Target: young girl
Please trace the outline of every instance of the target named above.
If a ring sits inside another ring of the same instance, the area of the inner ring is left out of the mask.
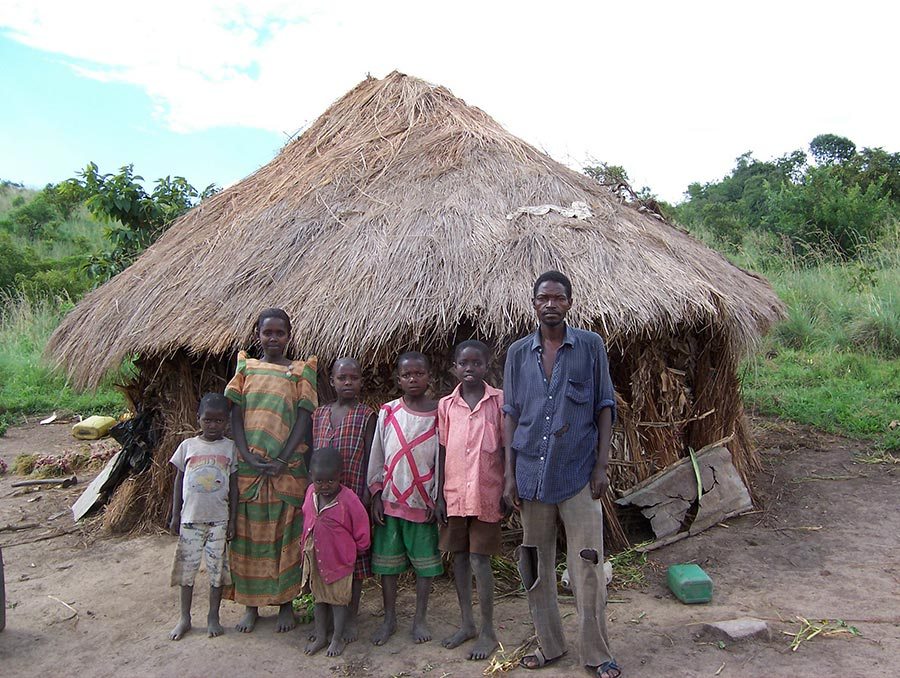
[[[328,644],[327,656],[340,656],[345,646],[345,629],[348,618],[354,580],[353,573],[358,554],[368,551],[370,543],[370,531],[369,516],[356,494],[340,482],[342,463],[341,453],[333,448],[315,449],[310,470],[314,485],[309,488],[303,508],[304,519],[303,552],[304,556],[303,579],[308,582],[315,601],[315,631],[305,649],[306,654],[314,654]],[[334,625],[330,645],[328,641],[329,624]]]
[[[284,355],[290,338],[291,322],[282,309],[266,309],[258,316],[255,331],[263,353],[259,360],[247,357],[246,352],[239,352],[236,374],[226,388],[225,394],[234,404],[231,419],[232,434],[239,453],[238,476],[239,497],[235,539],[232,543],[232,574],[235,601],[246,605],[246,613],[236,627],[241,632],[251,633],[258,618],[258,606],[279,605],[276,632],[292,630],[296,623],[290,603],[301,589],[301,564],[302,504],[307,486],[307,471],[304,456],[311,415],[316,405],[316,357],[312,356],[306,361],[290,361]]]
[[[354,492],[366,507],[370,501],[366,478],[369,454],[375,430],[376,416],[374,410],[359,401],[362,383],[361,365],[354,358],[340,358],[333,364],[330,382],[337,396],[337,401],[317,408],[312,416],[313,438],[313,449],[334,447],[341,453],[343,470],[339,482]],[[353,574],[352,595],[348,617],[344,626],[343,640],[347,643],[355,641],[358,637],[357,620],[363,580],[372,575],[370,553],[367,549],[358,555]]]

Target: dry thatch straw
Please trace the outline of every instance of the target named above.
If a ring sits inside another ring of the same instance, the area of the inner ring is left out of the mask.
[[[446,90],[396,72],[382,79],[366,79],[334,104],[268,165],[187,213],[128,269],[84,298],[51,337],[47,353],[65,368],[77,386],[94,386],[127,356],[142,355],[144,375],[131,392],[146,408],[157,402],[167,439],[156,456],[163,467],[170,442],[193,418],[169,400],[198,394],[209,369],[222,378],[235,351],[248,344],[253,320],[260,308],[283,306],[295,321],[291,348],[296,355],[319,354],[320,366],[345,353],[361,358],[376,398],[389,395],[391,360],[401,351],[415,346],[442,360],[455,341],[475,335],[490,342],[501,355],[510,342],[535,327],[529,294],[535,276],[552,267],[568,273],[575,286],[571,323],[600,331],[609,345],[623,413],[616,431],[615,481],[620,487],[664,467],[693,447],[736,431],[736,462],[743,473],[755,463],[744,433],[735,367],[739,357],[784,311],[766,280],[738,268],[679,229],[625,204],[596,182],[552,160]],[[552,210],[545,214],[519,213],[519,208],[551,204],[564,207],[585,202],[591,217],[571,217]],[[158,469],[153,496],[162,489],[164,469]],[[182,375],[166,386],[164,373],[176,369]]]

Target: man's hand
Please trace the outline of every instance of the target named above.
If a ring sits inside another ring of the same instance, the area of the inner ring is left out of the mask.
[[[446,504],[445,499],[441,498],[437,500],[434,509],[434,516],[438,524],[445,527],[448,523]]]
[[[180,527],[181,517],[180,513],[174,513],[170,521],[169,526],[169,533],[177,537],[180,533]]]
[[[233,541],[235,534],[235,525],[233,521],[229,520],[227,524],[226,533],[226,541]]]
[[[372,498],[371,510],[373,521],[378,525],[385,526],[384,513],[384,508],[382,498],[382,494],[379,490]]]
[[[594,469],[591,475],[590,481],[591,495],[594,500],[598,500],[608,491],[609,483],[606,467],[595,465]]]
[[[503,494],[503,499],[509,512],[513,510],[520,510],[521,506],[521,502],[519,496],[516,481],[514,477],[505,478]]]

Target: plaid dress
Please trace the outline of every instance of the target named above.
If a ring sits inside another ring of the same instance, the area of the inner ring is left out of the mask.
[[[343,461],[343,469],[341,479],[341,484],[352,490],[361,500],[366,486],[367,466],[365,462],[369,451],[365,449],[364,433],[366,426],[375,413],[369,406],[359,403],[350,409],[336,430],[332,424],[332,405],[325,405],[317,408],[312,414],[313,442],[314,449],[325,447],[333,447],[340,451]],[[364,579],[372,576],[370,552],[366,552],[358,557],[354,571],[354,579]]]

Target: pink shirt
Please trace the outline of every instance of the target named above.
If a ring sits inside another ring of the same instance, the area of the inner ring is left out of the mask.
[[[331,584],[353,573],[357,554],[366,551],[370,544],[370,529],[369,516],[356,494],[343,485],[333,501],[318,509],[315,494],[315,485],[309,485],[303,506],[303,533],[301,545],[304,549],[307,539],[313,537],[315,554],[320,575],[326,584]]]
[[[449,516],[473,516],[485,522],[498,522],[503,518],[500,507],[504,478],[502,447],[502,420],[503,392],[486,383],[484,396],[472,411],[461,395],[459,386],[449,395],[441,399],[438,406],[438,427],[440,444],[446,449],[445,463],[444,496]]]

